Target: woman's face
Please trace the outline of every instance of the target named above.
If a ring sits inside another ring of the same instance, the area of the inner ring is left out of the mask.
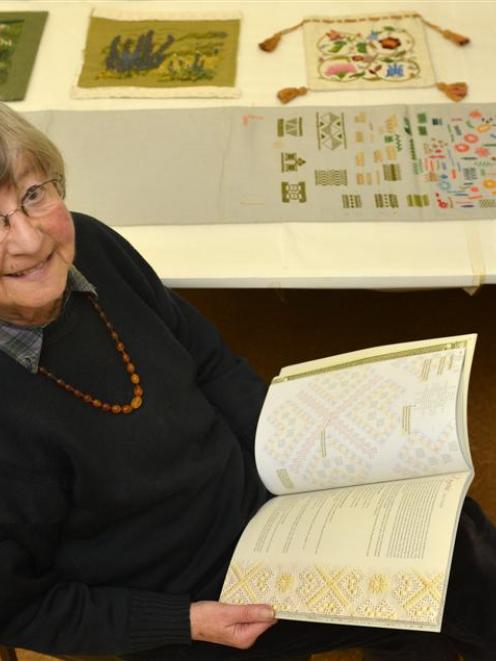
[[[45,324],[54,319],[59,313],[61,300],[66,284],[69,269],[73,261],[75,252],[75,237],[73,221],[62,199],[57,197],[54,204],[45,215],[35,218],[27,217],[20,209],[10,216],[10,229],[0,243],[0,319],[24,326]],[[41,183],[49,177],[30,171],[22,172],[17,181],[17,187],[9,186],[0,187],[0,213],[9,214],[19,206],[26,193],[31,187]]]

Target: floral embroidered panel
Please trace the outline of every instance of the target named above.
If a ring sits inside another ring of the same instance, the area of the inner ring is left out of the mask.
[[[90,19],[82,69],[72,95],[78,97],[174,97],[209,96],[232,97],[240,95],[235,85],[240,17],[215,14],[199,17],[156,13],[152,15],[107,10],[103,13],[94,11]]]
[[[308,85],[313,90],[350,89],[371,89],[401,87],[425,87],[434,85],[435,79],[427,44],[424,25],[419,15],[402,13],[391,15],[379,15],[364,17],[342,17],[334,19],[323,17],[309,17],[303,23]]]

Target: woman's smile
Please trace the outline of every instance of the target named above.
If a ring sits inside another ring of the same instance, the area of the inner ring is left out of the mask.
[[[35,265],[19,270],[4,274],[4,277],[12,277],[21,279],[32,280],[37,280],[44,276],[47,267],[51,261],[54,253],[53,254],[53,250],[47,257],[39,261]]]

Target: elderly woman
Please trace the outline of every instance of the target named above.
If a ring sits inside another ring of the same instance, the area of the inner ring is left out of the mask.
[[[466,501],[458,533],[443,635],[364,628],[276,621],[270,605],[232,606],[216,602],[234,546],[244,525],[268,496],[256,473],[253,456],[254,430],[266,388],[243,361],[230,353],[213,327],[192,307],[164,287],[147,263],[118,235],[97,220],[68,211],[64,203],[64,166],[58,150],[45,136],[4,105],[0,105],[0,617],[0,643],[58,655],[108,655],[156,659],[272,659],[348,646],[388,649],[389,658],[452,659],[458,650],[467,659],[493,659],[495,649],[496,535],[475,502]]]

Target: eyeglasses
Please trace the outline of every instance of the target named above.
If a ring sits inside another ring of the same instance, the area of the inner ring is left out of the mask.
[[[35,219],[45,216],[51,209],[55,207],[64,195],[64,189],[62,177],[58,176],[47,180],[43,182],[29,187],[23,195],[18,206],[14,210],[7,214],[0,214],[0,243],[5,239],[11,226],[10,218],[18,211],[22,211],[25,216]]]

